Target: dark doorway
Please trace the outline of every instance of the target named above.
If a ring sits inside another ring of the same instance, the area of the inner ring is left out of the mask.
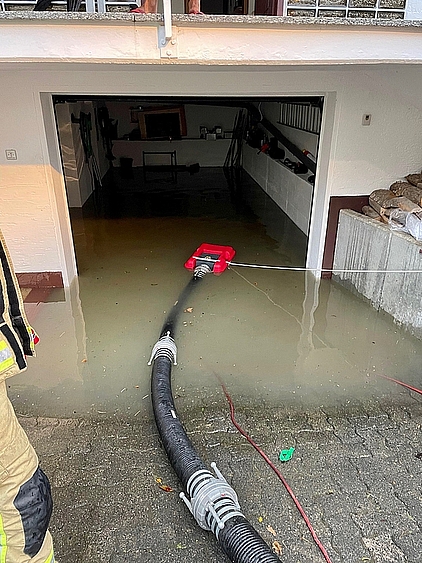
[[[263,15],[272,16],[277,15],[278,0],[256,0],[255,5],[255,15]]]
[[[205,14],[237,15],[248,14],[248,0],[201,0],[201,11]]]

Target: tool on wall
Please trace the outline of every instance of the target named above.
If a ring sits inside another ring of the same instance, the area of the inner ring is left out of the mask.
[[[108,108],[105,106],[98,108],[96,113],[99,131],[101,135],[103,141],[103,145],[106,152],[106,157],[110,162],[116,159],[112,151],[113,145],[112,140],[117,138],[117,126],[118,122],[115,120],[110,118]]]

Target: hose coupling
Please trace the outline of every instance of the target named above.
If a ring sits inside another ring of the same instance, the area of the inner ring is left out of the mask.
[[[174,339],[170,336],[170,332],[167,332],[167,334],[163,336],[157,341],[152,350],[150,359],[147,365],[151,365],[156,358],[161,357],[165,357],[169,359],[174,365],[177,365],[177,348]]]
[[[218,539],[219,532],[224,528],[226,522],[231,518],[244,515],[240,512],[240,507],[237,495],[233,488],[229,485],[214,462],[210,465],[214,470],[216,477],[210,472],[206,470],[200,470],[194,473],[190,478],[186,486],[190,501],[182,491],[179,496],[185,503],[193,516],[201,528],[213,532]]]
[[[201,263],[195,267],[193,277],[196,278],[202,278],[206,275],[212,272],[212,268],[213,264],[210,265],[206,263]]]

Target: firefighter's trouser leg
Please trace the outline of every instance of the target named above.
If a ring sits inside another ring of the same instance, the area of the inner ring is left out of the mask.
[[[1,423],[0,452],[0,563],[54,563],[52,539],[48,531],[48,525],[52,509],[50,486],[47,478],[38,465],[38,458],[25,433],[17,419],[12,406],[7,396],[5,382],[0,382],[0,419]]]

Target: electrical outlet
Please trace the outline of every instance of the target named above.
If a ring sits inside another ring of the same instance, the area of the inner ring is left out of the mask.
[[[363,114],[362,119],[362,125],[365,126],[369,126],[371,122],[371,114]]]
[[[14,149],[7,149],[5,150],[6,160],[17,160],[17,151]]]

